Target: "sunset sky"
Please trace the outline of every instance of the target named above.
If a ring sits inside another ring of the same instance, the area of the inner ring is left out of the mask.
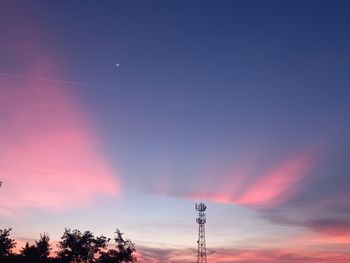
[[[155,1],[6,1],[0,1],[0,182],[0,229],[12,227],[12,237],[17,240],[18,250],[26,241],[33,242],[41,233],[48,232],[55,247],[65,228],[88,230],[111,237],[117,227],[136,244],[139,262],[163,263],[188,263],[196,261],[197,233],[195,204],[201,197],[207,204],[206,236],[209,263],[224,263],[331,262],[344,263],[350,261],[350,1],[245,0],[229,1],[183,0]]]

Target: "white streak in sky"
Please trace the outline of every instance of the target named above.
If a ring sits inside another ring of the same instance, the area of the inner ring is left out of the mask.
[[[76,81],[62,80],[57,79],[45,78],[36,77],[21,75],[12,74],[4,73],[0,72],[0,77],[4,77],[22,79],[34,80],[52,82],[62,84],[67,84],[71,85],[87,87],[104,88],[112,88],[108,86],[97,85],[85,83],[77,82]]]

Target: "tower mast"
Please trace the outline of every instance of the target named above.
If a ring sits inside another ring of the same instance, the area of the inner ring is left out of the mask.
[[[196,219],[197,224],[198,222],[199,227],[197,245],[198,243],[197,258],[197,263],[207,263],[206,252],[205,230],[206,217],[206,213],[205,212],[207,207],[202,201],[198,204],[195,204],[195,208],[198,213],[198,217]]]

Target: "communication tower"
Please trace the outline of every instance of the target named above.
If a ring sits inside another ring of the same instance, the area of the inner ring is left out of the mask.
[[[197,263],[207,263],[206,252],[205,230],[206,217],[206,213],[205,212],[207,207],[202,201],[198,204],[195,204],[195,208],[198,212],[198,216],[196,219],[197,224],[198,222],[199,227],[197,245],[198,243],[197,259]]]

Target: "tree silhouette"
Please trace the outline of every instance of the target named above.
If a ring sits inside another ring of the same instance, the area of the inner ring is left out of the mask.
[[[12,250],[16,245],[16,241],[10,238],[9,238],[12,228],[7,229],[1,230],[0,231],[0,257],[12,255]]]
[[[49,242],[49,237],[47,233],[45,233],[40,235],[40,240],[36,241],[34,245],[30,246],[28,242],[27,242],[25,246],[21,251],[21,255],[25,258],[26,262],[37,262],[44,263],[49,261],[48,257],[51,249]]]
[[[116,235],[114,239],[116,243],[116,249],[110,249],[106,252],[102,252],[100,253],[101,255],[98,260],[99,263],[119,263],[136,262],[137,260],[135,256],[132,254],[136,251],[135,246],[134,242],[133,244],[129,239],[124,239],[123,236],[123,232],[122,234],[118,228],[115,233]]]
[[[48,262],[48,258],[50,253],[51,248],[52,249],[50,244],[49,243],[50,239],[48,234],[46,233],[42,234],[40,234],[40,238],[37,242],[36,240],[36,246],[38,251],[39,257],[39,261],[42,262]]]
[[[136,251],[135,246],[129,239],[124,239],[123,236],[119,229],[116,230],[114,240],[116,244],[115,248],[107,250],[110,239],[102,235],[95,237],[92,232],[88,231],[82,232],[76,229],[75,230],[65,229],[64,233],[58,245],[57,257],[50,257],[50,252],[51,248],[49,235],[47,233],[41,234],[39,239],[31,246],[28,242],[21,250],[19,254],[13,254],[11,251],[15,246],[17,242],[9,237],[10,235],[11,228],[9,229],[0,230],[0,262],[3,263],[83,263],[133,263],[137,261],[134,252]]]
[[[60,250],[57,255],[64,261],[77,263],[78,262],[95,262],[94,256],[103,249],[107,247],[109,241],[106,237],[102,235],[95,238],[92,232],[86,231],[83,233],[76,229],[75,230],[65,229],[64,235],[60,238],[63,240],[59,242],[58,246]]]
[[[40,238],[37,242],[36,240],[34,245],[30,246],[28,242],[27,242],[25,246],[21,251],[21,255],[24,257],[26,262],[37,262],[44,263],[49,261],[48,257],[49,257],[50,252],[51,248],[49,243],[50,239],[49,234],[45,233],[41,235],[40,234]]]
[[[31,245],[31,247],[27,241],[25,247],[24,246],[20,252],[20,256],[21,254],[25,259],[26,262],[39,262],[40,258],[39,252],[37,247],[35,245]]]

